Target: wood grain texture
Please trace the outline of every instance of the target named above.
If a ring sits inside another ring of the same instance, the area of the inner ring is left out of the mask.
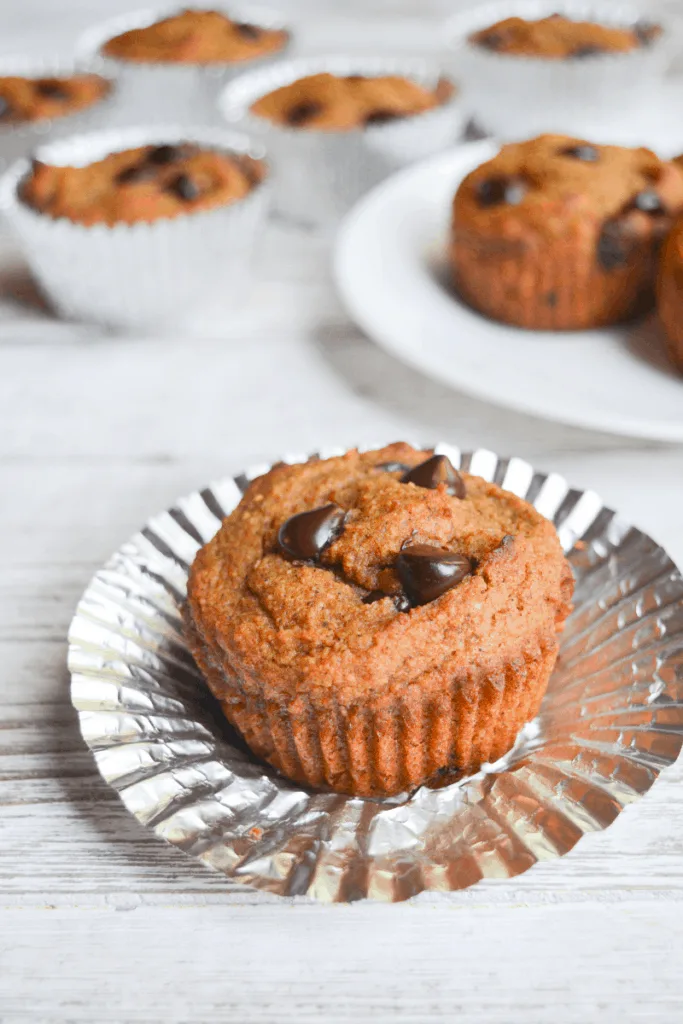
[[[406,906],[325,907],[255,894],[232,885],[159,842],[133,820],[97,775],[69,704],[65,636],[76,601],[96,567],[149,516],[180,495],[253,461],[357,440],[440,439],[517,454],[564,474],[577,486],[594,488],[683,562],[683,449],[618,439],[519,416],[447,390],[406,369],[363,338],[346,319],[331,288],[325,242],[272,225],[261,249],[258,281],[245,312],[226,321],[224,309],[206,310],[195,336],[120,338],[54,321],[41,304],[10,241],[0,237],[0,758],[0,1021],[200,1021],[215,1019],[250,1022],[443,1021],[543,1024],[680,1020],[683,1007],[683,768],[680,763],[606,832],[588,837],[560,861],[541,864],[514,881],[491,881],[449,896],[422,895]],[[439,20],[457,5],[446,0],[352,1],[292,0],[278,5],[301,20],[304,47],[431,51]],[[75,33],[93,20],[131,7],[129,0],[25,0],[2,9],[4,50],[66,50]]]

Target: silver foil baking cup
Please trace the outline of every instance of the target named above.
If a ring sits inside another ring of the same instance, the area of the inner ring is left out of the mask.
[[[449,45],[450,64],[462,80],[465,100],[477,122],[490,132],[504,139],[519,139],[547,132],[582,134],[587,122],[602,121],[609,127],[613,121],[627,120],[634,105],[640,105],[659,82],[672,58],[673,33],[654,7],[645,2],[641,5],[605,0],[494,0],[453,16],[447,23],[444,33]],[[662,34],[648,45],[626,53],[601,54],[581,59],[548,59],[498,53],[468,41],[471,34],[512,16],[538,20],[554,13],[565,15],[573,20],[589,21],[609,26],[630,27],[639,22],[661,25]]]
[[[50,141],[97,128],[113,126],[118,102],[116,92],[116,80],[100,67],[82,63],[76,64],[55,58],[15,57],[2,57],[0,61],[0,77],[13,76],[36,78],[66,77],[78,74],[95,74],[105,79],[109,86],[109,91],[102,99],[91,106],[62,117],[13,123],[0,123],[0,173],[17,160],[30,156],[36,147]]]
[[[87,226],[40,213],[20,200],[20,185],[31,168],[28,161],[18,161],[0,180],[0,206],[15,232],[34,275],[59,313],[66,318],[89,321],[124,330],[144,330],[189,316],[198,304],[220,296],[222,302],[241,305],[249,285],[253,250],[259,229],[265,220],[270,186],[268,177],[241,200],[214,208],[143,223]],[[129,129],[81,135],[38,148],[35,156],[43,162],[79,167],[98,160],[113,152],[150,144],[193,142],[226,152],[264,159],[264,150],[241,135],[217,129],[188,130],[171,126]]]
[[[218,126],[220,120],[216,106],[217,97],[222,87],[233,78],[249,69],[265,65],[290,50],[292,38],[289,27],[281,15],[267,7],[249,4],[239,4],[190,2],[162,8],[146,8],[104,21],[87,30],[77,44],[77,53],[85,59],[98,62],[105,72],[116,76],[119,81],[118,104],[119,120],[129,124],[157,122],[209,126]],[[279,51],[246,61],[197,64],[126,61],[106,56],[102,51],[104,44],[112,38],[129,30],[146,27],[182,11],[195,8],[205,11],[209,8],[233,19],[254,24],[262,28],[287,31],[289,43]]]
[[[349,131],[304,130],[280,126],[251,113],[250,107],[262,96],[304,77],[325,72],[340,76],[357,74],[367,76],[400,75],[434,89],[442,75],[428,62],[420,60],[337,56],[317,56],[279,62],[261,70],[247,73],[231,82],[219,97],[219,107],[227,122],[264,141],[277,169],[273,204],[281,215],[296,222],[318,226],[335,225],[361,195],[395,170],[440,151],[456,140],[464,131],[465,117],[457,88],[451,98],[437,107],[423,113],[381,125]]]
[[[72,694],[82,733],[105,780],[117,791],[128,810],[158,836],[236,882],[282,896],[304,895],[330,903],[369,897],[394,903],[423,892],[465,889],[482,879],[514,877],[538,862],[564,855],[586,834],[602,830],[652,786],[660,771],[676,762],[683,742],[683,578],[664,550],[601,503],[595,492],[572,490],[560,475],[539,473],[521,458],[501,458],[486,449],[467,454],[443,443],[437,446],[457,467],[497,483],[530,502],[554,522],[576,577],[575,606],[562,637],[560,656],[538,718],[523,728],[513,752],[469,778],[439,790],[426,788],[389,800],[373,800],[305,790],[283,779],[252,755],[227,724],[195,665],[184,640],[181,612],[189,566],[241,497],[249,481],[270,468],[262,464],[188,496],[150,521],[98,571],[80,602],[68,636]],[[321,458],[343,453],[336,449],[319,452]],[[306,461],[306,456],[289,455],[285,462]]]

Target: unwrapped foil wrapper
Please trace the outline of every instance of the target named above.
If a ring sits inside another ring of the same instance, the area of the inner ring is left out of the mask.
[[[72,701],[79,714],[81,730],[102,775],[137,819],[160,837],[239,883],[282,896],[304,895],[331,903],[369,898],[400,902],[421,892],[463,890],[481,879],[515,877],[539,861],[563,856],[584,834],[603,830],[677,759],[683,742],[683,578],[666,553],[649,538],[603,506],[596,493],[572,490],[560,475],[539,473],[520,458],[503,459],[484,449],[469,454],[442,443],[435,448],[462,469],[495,482],[527,500],[554,522],[576,577],[575,606],[562,637],[560,657],[538,718],[523,728],[513,751],[476,775],[439,790],[423,789],[388,800],[371,800],[305,790],[285,780],[253,756],[224,719],[194,663],[183,638],[181,612],[189,567],[198,549],[212,537],[252,479],[270,468],[262,465],[193,493],[153,519],[114,555],[92,581],[78,607],[68,635]],[[283,461],[304,462],[306,456],[290,455]],[[318,454],[325,459],[342,451],[329,449]]]

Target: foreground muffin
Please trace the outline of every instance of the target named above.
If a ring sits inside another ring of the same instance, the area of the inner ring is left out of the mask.
[[[112,153],[99,161],[83,166],[56,166],[34,161],[31,172],[22,185],[21,194],[23,201],[35,209],[54,218],[62,217],[83,225],[149,222],[162,218],[171,218],[228,204],[245,197],[252,188],[262,180],[265,170],[262,163],[249,157],[205,149],[197,145],[187,143],[176,145],[149,145]]]
[[[283,49],[288,43],[288,33],[233,19],[218,11],[193,9],[179,12],[147,26],[130,30],[112,38],[103,45],[102,52],[105,56],[132,62],[201,64],[242,62],[271,54]]]
[[[558,634],[569,611],[573,580],[553,526],[524,501],[477,477],[457,473],[446,458],[399,443],[380,450],[292,466],[280,465],[255,481],[214,538],[198,554],[190,570],[186,618],[189,645],[223,711],[255,753],[296,782],[363,796],[386,796],[478,768],[483,762],[497,759],[512,746],[519,728],[537,713],[558,653]]]
[[[0,77],[0,126],[60,118],[91,107],[107,96],[112,86],[106,79],[94,74],[73,74],[66,76],[52,76],[32,77],[13,75]]]
[[[675,214],[683,208],[683,173],[673,163],[662,161],[651,150],[603,146],[560,135],[544,135],[534,140],[508,145],[494,158],[473,171],[463,180],[454,197],[450,254],[454,285],[469,304],[492,318],[523,327],[542,329],[580,329],[621,322],[647,310],[653,303],[658,250]]]
[[[470,42],[497,53],[555,59],[582,59],[602,54],[625,53],[649,44],[662,33],[659,26],[643,22],[630,27],[620,27],[585,21],[576,21],[557,13],[537,20],[509,17],[471,35]]]
[[[430,110],[449,99],[453,93],[453,86],[445,80],[441,79],[433,90],[401,76],[387,75],[373,77],[357,74],[341,76],[329,73],[318,73],[293,81],[259,98],[251,107],[251,112],[278,125],[311,130],[348,130],[359,127],[383,124]]]

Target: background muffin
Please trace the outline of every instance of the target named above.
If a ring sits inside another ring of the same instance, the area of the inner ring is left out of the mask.
[[[553,134],[507,146],[492,160],[474,170],[461,182],[454,199],[450,256],[455,287],[467,302],[491,317],[518,326],[543,329],[578,329],[620,322],[648,309],[654,301],[654,284],[659,246],[676,213],[683,208],[683,173],[671,163],[662,161],[649,150],[595,145],[578,139]]]
[[[677,368],[683,373],[683,218],[678,218],[664,245],[659,268],[658,283],[658,311],[665,333],[669,355]]]

